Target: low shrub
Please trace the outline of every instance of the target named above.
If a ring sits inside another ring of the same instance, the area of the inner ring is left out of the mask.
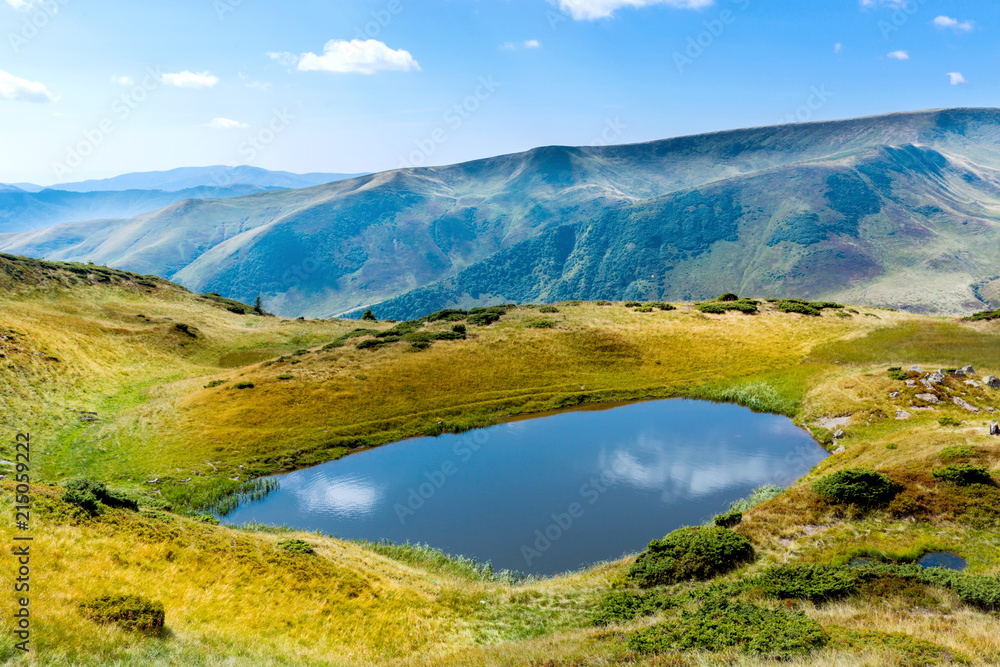
[[[723,302],[735,302],[739,300],[739,295],[732,293],[725,293],[718,297],[716,301]]]
[[[489,326],[499,321],[505,313],[506,309],[498,307],[487,309],[475,309],[471,311],[467,321],[470,325],[481,326]]]
[[[196,338],[197,336],[198,329],[189,325],[182,323],[174,323],[174,329],[182,334],[192,338]]]
[[[645,588],[661,585],[667,585],[694,579],[705,580],[729,571],[742,564],[753,560],[755,556],[754,548],[747,538],[735,532],[715,526],[681,528],[670,533],[661,540],[653,540],[630,568],[628,578]]]
[[[247,389],[251,389],[255,388],[255,384],[251,382],[239,382],[234,385],[234,389],[242,390]]]
[[[939,418],[938,422],[942,427],[957,426],[961,426],[961,421],[958,420],[951,417],[945,417]]]
[[[624,623],[639,618],[654,615],[664,610],[676,607],[678,603],[675,598],[669,595],[661,588],[647,590],[623,589],[613,589],[606,593],[599,603],[593,619],[595,625],[609,625],[615,623]]]
[[[895,380],[899,380],[899,381],[908,379],[908,374],[899,367],[893,367],[888,369],[887,373],[889,378]]]
[[[370,308],[365,310],[361,318],[362,321],[378,321],[372,310]]]
[[[194,521],[211,525],[219,525],[220,522],[218,518],[211,514],[206,514],[198,514],[191,517]]]
[[[744,653],[772,658],[784,658],[807,653],[824,646],[828,641],[828,637],[820,625],[800,612],[792,612],[779,609],[775,610],[717,597],[707,601],[694,611],[684,611],[677,622],[665,623],[631,633],[627,638],[627,644],[630,649],[642,654],[657,654],[672,650],[693,650],[722,651],[735,648]]]
[[[292,554],[311,555],[315,554],[314,548],[306,542],[300,539],[289,539],[277,542],[276,547],[281,550]]]
[[[205,387],[207,389],[215,388],[220,386],[226,384],[226,380],[215,380],[208,383]]]
[[[281,380],[291,380],[295,377],[294,376],[290,374],[281,374],[283,375],[278,375],[276,379]]]
[[[546,305],[539,308],[540,313],[548,314],[552,314],[559,313],[559,309],[553,306]]]
[[[971,446],[965,445],[957,445],[947,447],[940,452],[939,457],[942,461],[947,462],[966,460],[975,456],[976,452]]]
[[[387,345],[398,342],[402,339],[398,337],[392,337],[394,338],[369,339],[359,342],[356,347],[360,350],[369,349],[376,350]]]
[[[446,309],[431,314],[421,319],[427,322],[431,322],[442,321],[449,322],[465,320],[468,316],[468,312],[464,310],[452,309]]]
[[[613,305],[611,301],[603,300],[599,301],[596,301],[595,304],[597,306],[609,306]]]
[[[822,497],[833,503],[855,505],[862,508],[871,508],[889,503],[901,489],[902,487],[883,474],[867,468],[855,468],[839,471],[828,475],[813,483],[813,490]]]
[[[138,510],[138,502],[122,492],[108,489],[104,482],[80,477],[65,484],[65,491],[62,497],[64,501],[78,506],[92,513],[99,511],[102,505],[112,508],[119,508],[134,511]]]
[[[749,299],[738,299],[738,300],[726,302],[714,301],[695,304],[695,308],[703,313],[710,314],[723,314],[729,311],[738,311],[747,314],[753,314],[757,313],[759,304],[757,301]]]
[[[786,313],[794,313],[817,317],[822,315],[822,311],[814,307],[809,303],[797,300],[783,300],[776,303],[776,308],[780,311]]]
[[[644,305],[642,302],[634,301],[627,301],[624,303],[624,307],[629,308],[633,308],[640,307]]]
[[[550,320],[538,319],[540,320],[532,320],[526,323],[526,328],[539,329],[551,329],[555,327],[556,323]]]
[[[759,582],[765,593],[770,597],[782,599],[791,598],[809,600],[813,602],[820,602],[847,596],[855,590],[859,578],[857,572],[851,568],[821,564],[808,565],[783,565],[770,568],[760,576]]]
[[[463,337],[467,335],[467,329],[466,325],[462,324],[457,324],[452,327],[452,331],[456,333],[461,334]]]
[[[990,474],[988,469],[984,466],[967,464],[954,464],[932,470],[932,477],[937,480],[952,483],[961,486],[967,486],[975,484],[993,485],[994,481]]]
[[[983,311],[975,313],[974,315],[963,318],[963,321],[991,321],[996,319],[1000,319],[1000,309],[995,311]]]
[[[646,305],[639,307],[635,309],[635,312],[642,313],[652,313],[654,309],[650,306]]]
[[[718,515],[714,517],[713,521],[716,526],[727,528],[731,528],[741,523],[743,518],[743,513],[738,511],[730,511],[723,514]]]
[[[898,661],[889,662],[910,667],[929,667],[933,665],[952,664],[967,664],[971,662],[967,657],[954,651],[925,640],[918,639],[905,633],[891,633],[869,630],[860,630],[835,627],[829,629],[830,640],[828,649],[855,654],[870,652],[879,653],[890,652],[899,656]]]
[[[651,302],[646,305],[652,308],[658,309],[662,311],[671,311],[676,310],[676,307],[671,304],[664,302]]]
[[[164,628],[165,616],[163,604],[149,600],[139,595],[102,595],[83,602],[79,605],[80,612],[93,622],[103,624],[114,624],[129,631],[158,632]]]

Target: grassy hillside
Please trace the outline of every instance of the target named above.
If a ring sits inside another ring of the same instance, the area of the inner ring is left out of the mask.
[[[940,403],[930,403],[892,367],[956,368],[972,363],[977,379],[1000,372],[1000,326],[867,308],[824,309],[819,316],[787,312],[794,304],[760,301],[757,315],[704,313],[687,303],[669,311],[645,304],[565,302],[553,309],[518,307],[412,323],[289,320],[234,312],[240,306],[211,295],[197,295],[163,281],[94,266],[51,263],[0,255],[0,318],[2,459],[13,460],[14,433],[30,431],[33,437],[32,595],[34,655],[21,657],[8,633],[0,641],[0,656],[18,665],[496,665],[551,666],[774,664],[734,649],[659,647],[660,654],[645,653],[635,639],[693,622],[704,599],[724,598],[783,614],[790,608],[820,629],[812,652],[793,655],[789,665],[991,663],[1000,660],[1000,624],[982,596],[1000,589],[1000,493],[994,485],[960,486],[931,474],[945,465],[981,465],[996,475],[1000,461],[987,410],[1000,408],[1000,392],[950,377],[933,391]],[[275,528],[231,530],[176,512],[231,491],[254,475],[340,456],[350,450],[408,436],[498,422],[505,417],[587,402],[670,396],[716,398],[789,415],[837,452],[785,493],[747,509],[733,532],[750,538],[757,558],[709,581],[671,584],[643,591],[628,576],[633,557],[551,580],[518,580],[421,548],[358,544]],[[891,562],[887,571],[854,581],[832,599],[787,600],[770,591],[769,568],[782,564],[842,565],[859,554]],[[831,473],[860,466],[876,468],[900,487],[891,504],[867,510],[834,504],[816,493],[811,483]],[[139,594],[164,604],[167,628],[151,635],[93,623],[78,606],[95,595]],[[99,478],[139,502],[139,510],[105,508],[94,515],[64,501],[62,485],[81,474]],[[920,578],[904,565],[931,550],[955,550],[971,564],[960,580]],[[620,610],[645,599],[661,608],[653,615],[630,618]],[[10,478],[0,481],[0,504],[8,517],[15,509]],[[294,538],[307,542],[313,555],[285,548]],[[0,579],[12,581],[14,565],[0,559]],[[0,539],[9,545],[15,529],[0,522]],[[952,401],[955,396],[980,409],[975,415]]]
[[[959,109],[743,130],[624,146],[568,148],[549,147],[452,166],[393,171],[306,189],[219,200],[182,202],[136,218],[73,224],[35,233],[0,237],[0,250],[52,259],[94,261],[169,278],[200,292],[212,291],[247,302],[261,292],[270,310],[287,315],[331,316],[378,304],[385,317],[412,318],[448,306],[575,299],[702,299],[728,289],[895,306],[926,312],[959,312],[983,307],[973,286],[995,279],[1000,113],[992,109]]]

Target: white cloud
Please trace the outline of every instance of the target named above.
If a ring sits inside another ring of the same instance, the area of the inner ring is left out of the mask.
[[[43,83],[29,81],[0,70],[0,99],[23,101],[37,103],[46,103],[55,102],[58,98],[49,91]]]
[[[527,40],[519,44],[512,42],[505,42],[500,45],[500,48],[506,50],[516,50],[520,48],[531,49],[541,48],[541,42],[535,39],[530,40]]]
[[[625,7],[643,7],[653,5],[664,5],[684,9],[699,9],[712,6],[715,0],[552,0],[557,3],[560,9],[568,13],[576,20],[592,20],[611,17],[616,10]]]
[[[881,5],[886,5],[897,8],[903,8],[909,0],[860,0],[860,4],[864,7],[875,7]]]
[[[267,82],[252,81],[245,84],[245,88],[246,87],[251,89],[260,90],[265,92],[271,89],[271,83]]]
[[[17,10],[22,11],[28,10],[37,4],[41,4],[42,0],[6,0],[7,4]],[[58,12],[58,6],[54,3],[52,9],[53,13]]]
[[[296,65],[299,61],[299,57],[292,53],[286,52],[265,52],[267,56],[283,65],[290,66]]]
[[[249,128],[248,124],[235,120],[222,117],[217,117],[205,126],[215,129],[225,130],[236,129],[244,129]]]
[[[529,49],[538,48],[541,46],[540,41],[533,39],[532,40],[528,40],[524,42],[524,47]]]
[[[963,75],[959,72],[951,72],[946,74],[950,78],[950,82],[953,86],[965,84],[968,82]]]
[[[834,45],[834,53],[837,54],[841,53],[843,50],[843,45],[842,43],[838,43]]]
[[[162,84],[183,88],[195,88],[199,89],[213,87],[221,80],[208,72],[194,73],[186,70],[178,73],[171,73],[163,74],[161,80]]]
[[[909,60],[910,57],[907,51],[903,50],[899,50],[891,52],[887,55],[888,58],[903,61]]]
[[[302,71],[321,71],[337,73],[356,73],[370,75],[380,71],[421,71],[419,64],[408,51],[402,49],[394,50],[382,42],[373,39],[363,40],[355,39],[350,41],[344,40],[330,40],[324,46],[324,54],[305,53],[298,59],[297,70]],[[284,57],[292,54],[276,54]],[[275,55],[267,54],[273,59]]]
[[[134,81],[131,77],[127,76],[113,76],[111,79],[111,83],[118,85],[125,86],[130,86],[134,85]]]
[[[508,50],[516,50],[517,46],[515,43],[511,42],[505,42],[501,44],[501,49]]]
[[[974,27],[973,21],[968,20],[961,22],[954,18],[942,15],[937,17],[933,20],[933,25],[940,29],[953,29],[957,31],[972,31]]]

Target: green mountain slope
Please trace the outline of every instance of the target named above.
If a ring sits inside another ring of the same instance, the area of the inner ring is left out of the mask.
[[[995,236],[1000,160],[1000,110],[960,109],[734,131],[625,146],[576,148],[549,147],[452,166],[394,171],[301,190],[270,192],[231,199],[183,202],[136,218],[75,224],[27,234],[0,236],[0,250],[52,259],[93,261],[172,279],[192,289],[250,301],[260,292],[269,310],[286,315],[330,316],[376,304],[380,316],[411,317],[441,305],[570,298],[695,298],[734,288],[821,298],[847,294],[856,301],[931,311],[959,311],[982,307],[983,286],[996,276]]]

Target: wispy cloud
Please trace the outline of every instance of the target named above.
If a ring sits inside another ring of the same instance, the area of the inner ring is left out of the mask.
[[[952,29],[961,32],[966,32],[974,29],[974,23],[970,20],[963,21],[944,15],[942,15],[935,18],[932,23],[939,29]]]
[[[211,88],[218,84],[220,80],[217,76],[212,75],[207,71],[199,73],[190,72],[186,70],[178,73],[171,73],[163,74],[161,80],[162,84],[183,88],[193,88],[198,89]]]
[[[134,85],[134,78],[127,76],[113,76],[111,79],[111,83],[118,85],[125,86],[130,86]]]
[[[909,53],[904,50],[899,50],[891,52],[887,55],[888,58],[903,61],[909,60],[910,58]]]
[[[531,49],[536,49],[541,47],[540,41],[535,39],[531,39],[520,43],[510,42],[505,42],[501,44],[501,48],[505,50],[516,50],[520,48]]]
[[[244,129],[249,128],[249,124],[235,120],[222,117],[217,117],[205,125],[214,129],[226,130],[237,129]]]
[[[321,71],[335,73],[353,73],[371,75],[381,71],[421,71],[420,65],[408,51],[401,49],[392,49],[382,42],[372,39],[365,40],[355,39],[353,40],[330,40],[324,46],[324,54],[305,53],[300,56],[287,52],[267,52],[267,56],[287,66],[295,65],[299,71]]]
[[[637,8],[655,5],[664,5],[684,9],[699,9],[715,5],[715,0],[552,0],[557,3],[560,9],[568,13],[576,20],[593,20],[611,17],[616,10],[629,7]]]
[[[44,84],[27,80],[13,75],[0,69],[0,99],[38,103],[48,103],[55,102],[58,98],[49,91]]]
[[[838,54],[842,52],[844,47],[842,43],[836,43],[834,46],[834,54]]]
[[[968,83],[966,79],[961,72],[951,72],[946,74],[950,79],[951,85],[955,86],[964,84]]]

